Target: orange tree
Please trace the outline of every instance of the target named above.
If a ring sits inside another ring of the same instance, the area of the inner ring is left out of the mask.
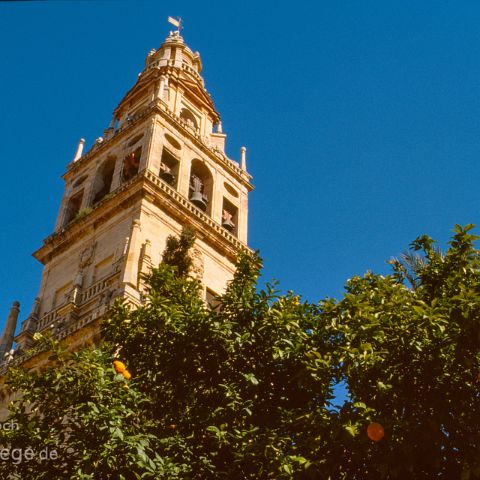
[[[87,350],[67,355],[52,342],[52,366],[40,373],[12,370],[9,375],[10,388],[24,393],[9,408],[18,429],[0,432],[0,442],[7,449],[57,450],[56,458],[36,456],[20,461],[0,456],[0,478],[16,474],[18,478],[129,479],[355,479],[359,480],[424,478],[469,480],[479,478],[480,412],[480,284],[479,253],[474,247],[475,238],[468,227],[457,227],[447,252],[442,254],[428,236],[419,237],[402,259],[392,261],[392,275],[383,276],[370,273],[349,280],[343,300],[326,299],[317,305],[301,301],[293,293],[280,294],[273,285],[257,286],[261,265],[258,255],[245,252],[240,255],[235,276],[214,306],[207,307],[201,298],[201,284],[187,274],[191,264],[187,254],[195,236],[185,231],[179,239],[170,238],[160,266],[148,278],[144,306],[134,310],[117,302],[101,327],[105,342],[100,350]],[[340,407],[334,408],[333,386],[343,381],[350,394]],[[133,378],[125,380],[125,365]]]
[[[479,251],[474,248],[474,241],[478,238],[470,233],[472,224],[464,228],[457,226],[446,253],[442,253],[428,236],[422,236],[412,243],[410,251],[399,260],[392,260],[393,275],[385,276],[368,273],[361,278],[356,276],[347,283],[345,297],[339,302],[331,300],[322,303],[322,321],[334,327],[339,380],[344,380],[352,398],[342,407],[341,416],[345,423],[351,422],[349,429],[352,435],[345,447],[348,453],[344,466],[348,478],[369,479],[439,478],[468,480],[480,478],[480,262]],[[371,422],[382,424],[385,435],[381,441],[371,441],[366,435],[367,425]]]
[[[280,295],[271,284],[262,290],[256,289],[262,263],[256,254],[241,253],[234,278],[222,296],[217,299],[217,306],[208,308],[202,299],[200,283],[178,268],[179,252],[189,250],[183,234],[180,240],[171,239],[161,265],[153,271],[148,280],[149,288],[144,306],[133,311],[120,304],[113,309],[103,328],[103,336],[122,357],[130,361],[135,387],[150,399],[155,406],[151,413],[157,424],[157,437],[172,439],[161,447],[159,453],[189,471],[184,478],[271,479],[291,478],[296,475],[307,475],[313,479],[335,453],[336,442],[331,442],[332,432],[341,429],[331,404],[334,375],[332,348],[328,332],[318,322],[317,306],[299,302],[299,298],[291,293]]]
[[[46,344],[53,353],[50,357],[51,365],[41,373],[12,369],[8,375],[9,388],[23,395],[9,405],[10,415],[0,433],[0,478],[37,479],[98,479],[127,480],[141,478],[158,478],[158,474],[165,474],[169,478],[177,478],[178,467],[170,464],[156,453],[157,438],[153,435],[153,423],[148,413],[151,409],[150,400],[135,388],[130,388],[127,379],[121,374],[116,374],[112,366],[111,355],[103,351],[86,349],[72,354],[67,353],[47,337],[37,336],[38,342]]]
[[[16,430],[0,433],[0,441],[8,451],[31,449],[38,452],[47,447],[56,451],[55,458],[44,459],[38,454],[18,462],[11,458],[0,459],[0,477],[14,474],[23,479],[71,478],[80,479],[198,478],[252,479],[265,478],[278,479],[307,474],[312,478],[329,458],[336,458],[331,435],[341,427],[330,407],[334,374],[331,344],[324,328],[318,326],[318,307],[300,301],[291,293],[280,295],[272,285],[256,289],[261,263],[257,255],[246,252],[240,255],[235,276],[216,308],[210,308],[201,300],[201,284],[187,274],[191,263],[187,254],[195,237],[186,230],[179,239],[169,238],[162,263],[147,279],[148,289],[143,306],[134,310],[119,303],[110,311],[102,330],[105,341],[100,350],[85,350],[74,354],[54,353],[51,365],[43,372],[9,371],[9,387],[23,395],[12,404],[10,420],[19,425]],[[125,381],[125,365],[133,377]],[[59,349],[52,341],[48,348]]]

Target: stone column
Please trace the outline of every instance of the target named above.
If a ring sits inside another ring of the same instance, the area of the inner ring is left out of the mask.
[[[112,181],[110,191],[112,192],[121,185],[121,177],[122,173],[123,163],[125,157],[122,153],[122,156],[116,158],[114,172],[112,177]]]
[[[138,269],[139,265],[140,243],[140,219],[134,219],[132,225],[132,227],[128,249],[128,253],[126,255],[123,278],[123,283],[130,285],[136,289],[138,285]]]
[[[140,271],[138,284],[140,287],[144,285],[143,275],[148,275],[151,271],[152,266],[151,255],[151,244],[150,240],[146,239],[142,247],[142,251],[140,261]]]
[[[14,336],[18,318],[19,312],[20,303],[18,301],[14,301],[0,340],[0,362],[3,362],[6,353],[9,352],[13,344]]]
[[[177,191],[186,198],[189,199],[190,172],[191,174],[191,158],[187,158],[182,151],[182,157],[179,168],[179,178],[177,184]]]
[[[178,117],[180,114],[181,107],[183,95],[183,91],[184,90],[179,87],[178,86],[175,92],[175,98],[173,107],[173,111]]]
[[[74,283],[72,294],[72,302],[77,305],[80,301],[80,294],[83,283],[83,273],[84,272],[80,271],[75,278]]]
[[[224,189],[223,185],[224,181],[224,177],[219,172],[215,170],[214,172],[214,186],[212,196],[211,214],[211,218],[217,223],[221,225],[222,223],[223,199],[223,193]]]
[[[161,75],[160,78],[159,87],[157,91],[156,98],[160,99],[160,100],[164,101],[164,97],[165,97],[164,93],[165,87],[165,81],[166,79],[164,75]]]

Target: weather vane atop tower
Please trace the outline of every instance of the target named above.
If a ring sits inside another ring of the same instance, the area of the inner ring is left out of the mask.
[[[182,28],[182,23],[183,21],[181,17],[177,17],[176,19],[170,16],[169,16],[167,20],[169,20],[167,21],[176,27],[177,27],[177,30],[176,32],[179,36],[183,27]]]

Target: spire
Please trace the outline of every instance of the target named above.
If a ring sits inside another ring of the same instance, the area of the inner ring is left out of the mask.
[[[3,362],[6,353],[9,352],[12,346],[19,312],[20,303],[18,301],[14,301],[0,340],[0,362]]]

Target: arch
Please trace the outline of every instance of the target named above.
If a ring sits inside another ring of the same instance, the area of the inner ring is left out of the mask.
[[[199,208],[204,211],[209,215],[211,215],[211,210],[214,187],[214,183],[213,176],[210,170],[202,160],[194,159],[191,164],[189,190],[189,199]]]
[[[196,117],[195,116],[190,110],[186,108],[182,108],[180,112],[180,119],[184,120],[187,125],[193,127],[194,129],[198,129],[198,122]]]
[[[139,146],[134,152],[130,153],[125,157],[123,161],[122,176],[122,182],[125,182],[133,178],[138,172],[140,164],[140,159],[142,150]]]
[[[92,206],[99,202],[107,195],[110,193],[111,186],[114,172],[115,169],[116,157],[108,157],[107,159],[101,166],[97,171],[93,186],[92,201]]]
[[[159,176],[166,182],[176,189],[178,180],[180,162],[168,149],[164,147],[162,153],[160,167]]]
[[[76,193],[70,197],[65,208],[63,226],[65,226],[75,219],[79,212],[82,204],[84,189]]]
[[[222,215],[222,225],[224,228],[235,236],[238,236],[238,208],[226,198],[223,198]]]

